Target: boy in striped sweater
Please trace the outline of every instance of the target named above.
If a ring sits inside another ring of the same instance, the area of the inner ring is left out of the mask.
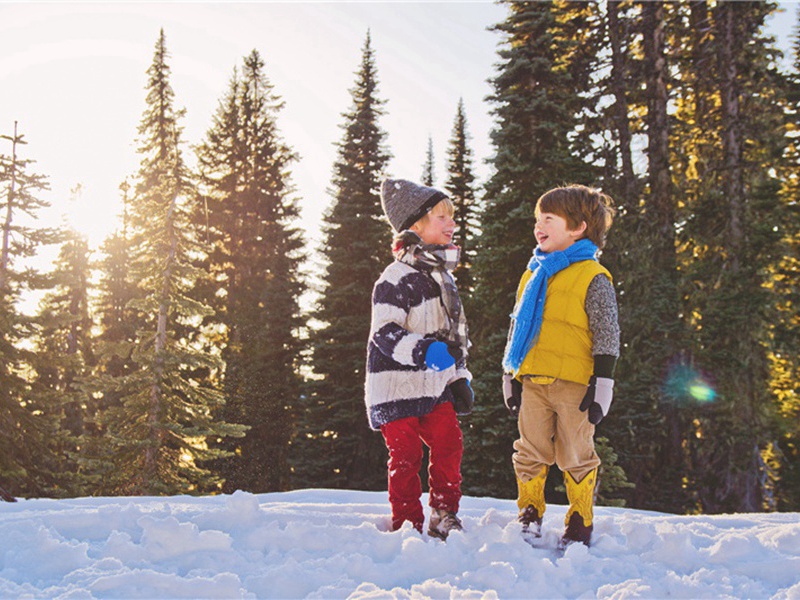
[[[423,443],[429,447],[429,503],[431,507],[428,534],[445,540],[450,530],[462,530],[462,525],[457,515],[461,494],[460,468],[463,446],[457,414],[469,414],[474,400],[466,360],[469,343],[465,316],[451,272],[458,264],[459,248],[451,243],[455,227],[452,201],[441,191],[404,180],[387,179],[381,186],[381,198],[384,211],[396,233],[393,249],[395,259],[384,271],[373,288],[371,332],[368,341],[365,398],[370,427],[382,432],[389,452],[388,487],[393,530],[398,530],[406,520],[422,533],[424,517],[420,499],[422,491],[419,475],[423,454]]]

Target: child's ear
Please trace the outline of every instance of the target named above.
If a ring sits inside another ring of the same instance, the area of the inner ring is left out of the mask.
[[[586,231],[588,226],[586,222],[582,221],[580,225],[575,229],[570,231],[569,234],[577,239],[582,238]]]

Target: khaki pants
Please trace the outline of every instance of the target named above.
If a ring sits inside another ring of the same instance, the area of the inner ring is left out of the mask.
[[[587,389],[586,385],[558,379],[546,378],[547,383],[534,383],[543,379],[526,377],[523,380],[522,401],[518,422],[520,438],[514,442],[515,453],[512,458],[516,476],[520,481],[525,482],[536,476],[543,467],[555,464],[564,472],[569,472],[576,481],[580,481],[593,469],[599,466],[601,461],[595,451],[593,438],[595,427],[588,421],[588,412],[579,411],[579,407]]]

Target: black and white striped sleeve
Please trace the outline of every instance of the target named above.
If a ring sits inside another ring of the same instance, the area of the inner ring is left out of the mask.
[[[424,357],[428,347],[435,339],[412,333],[404,327],[413,301],[409,282],[402,280],[395,282],[391,280],[378,281],[374,289],[372,301],[372,326],[370,340],[382,355],[401,365],[419,367],[424,364]]]

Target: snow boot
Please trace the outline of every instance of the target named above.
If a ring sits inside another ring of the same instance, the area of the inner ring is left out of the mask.
[[[524,482],[518,479],[518,496],[517,503],[519,510],[518,520],[522,525],[522,534],[540,537],[542,521],[546,507],[544,489],[549,467],[544,466],[536,476],[528,481]]]
[[[463,531],[463,526],[460,520],[455,513],[446,509],[432,508],[429,522],[428,535],[445,541],[451,530]]]
[[[564,547],[573,542],[579,542],[589,546],[593,529],[593,509],[595,485],[597,477],[597,468],[591,471],[578,483],[569,472],[564,472],[567,495],[570,505],[565,518],[565,530],[561,542]]]

